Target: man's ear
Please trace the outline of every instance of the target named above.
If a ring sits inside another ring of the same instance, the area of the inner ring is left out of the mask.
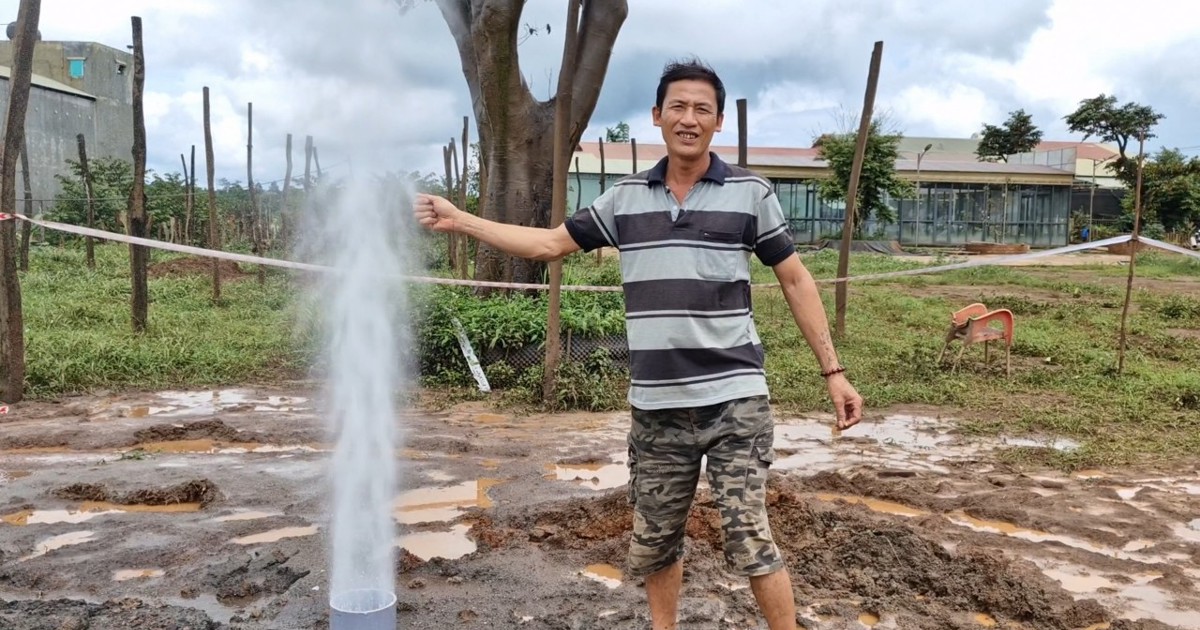
[[[652,119],[654,126],[661,127],[661,110],[655,105],[652,109]]]

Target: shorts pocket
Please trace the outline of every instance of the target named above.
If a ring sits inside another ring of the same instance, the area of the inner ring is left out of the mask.
[[[632,438],[627,439],[628,451],[627,465],[629,472],[627,498],[629,505],[636,506],[637,498],[638,464],[639,460],[637,448],[633,443]]]

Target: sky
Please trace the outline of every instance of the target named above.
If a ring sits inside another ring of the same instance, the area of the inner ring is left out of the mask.
[[[1063,118],[1083,100],[1104,93],[1149,105],[1165,116],[1148,148],[1179,147],[1192,156],[1200,154],[1200,84],[1195,77],[1196,48],[1200,41],[1200,5],[1174,0],[1008,0],[988,5],[972,0],[629,0],[629,13],[616,42],[605,83],[584,140],[594,140],[622,120],[641,143],[661,143],[661,132],[651,124],[650,110],[663,63],[695,55],[713,66],[726,84],[728,118],[716,144],[737,144],[735,99],[747,98],[749,142],[752,146],[807,147],[819,133],[840,130],[848,113],[860,110],[873,42],[885,42],[875,110],[906,136],[968,137],[985,123],[1000,124],[1014,109],[1025,108],[1049,140],[1083,140],[1067,131]],[[246,103],[254,102],[255,180],[266,183],[283,178],[285,136],[292,132],[297,165],[303,162],[303,136],[312,134],[327,172],[441,172],[441,147],[461,133],[462,117],[471,114],[469,94],[454,41],[434,0],[416,0],[404,11],[395,0],[43,0],[40,27],[43,39],[95,41],[121,49],[131,42],[130,15],[142,17],[147,65],[145,103],[149,167],[161,173],[179,171],[179,155],[194,145],[203,157],[202,87],[210,87],[217,177],[245,181]],[[564,0],[527,0],[521,21],[540,30],[519,45],[521,69],[536,96],[545,100],[554,89],[566,14]],[[18,0],[0,0],[0,14],[16,19]]]

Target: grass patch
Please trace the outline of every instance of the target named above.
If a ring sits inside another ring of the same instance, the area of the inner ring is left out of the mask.
[[[1061,268],[988,267],[851,284],[847,337],[838,342],[839,353],[871,410],[916,404],[943,406],[970,435],[1055,434],[1078,440],[1083,446],[1069,453],[1026,448],[1003,451],[1006,461],[1066,468],[1180,460],[1200,452],[1200,313],[1200,265],[1178,257],[1148,254],[1139,257],[1138,274],[1160,281],[1143,283],[1134,295],[1124,376],[1115,375],[1124,266]],[[222,305],[212,306],[208,276],[162,277],[150,281],[150,331],[138,337],[129,331],[128,257],[124,246],[99,246],[97,271],[86,270],[81,249],[34,248],[29,272],[22,277],[27,331],[29,394],[40,397],[105,388],[203,387],[304,375],[317,358],[310,314],[298,308],[298,290],[281,274],[270,274],[264,287],[251,276],[224,284]],[[490,349],[539,347],[545,337],[545,299],[517,296],[480,299],[459,288],[418,288],[412,318],[427,392],[442,403],[475,395],[451,325],[450,315],[459,318],[480,355]],[[756,325],[766,348],[769,379],[776,404],[792,413],[828,409],[829,403],[814,360],[778,289],[762,288],[754,291]],[[977,300],[1017,315],[1012,378],[1004,378],[1003,352],[993,352],[991,364],[983,363],[981,346],[969,349],[956,373],[936,361],[951,311]],[[601,354],[564,366],[557,408],[623,409],[627,381],[620,364]],[[563,327],[578,337],[614,337],[623,333],[620,293],[565,293]],[[535,405],[540,391],[540,366],[497,364],[489,370],[494,385],[503,385],[502,402]],[[613,284],[620,281],[615,256],[597,264],[593,254],[569,257],[563,277],[570,284]],[[930,262],[862,253],[852,260],[852,275],[920,268]],[[816,252],[803,260],[818,279],[836,275],[837,252]],[[774,282],[772,271],[757,265],[752,272],[756,283]],[[834,302],[832,285],[824,284],[821,291],[832,322]],[[174,256],[155,252],[155,263]]]

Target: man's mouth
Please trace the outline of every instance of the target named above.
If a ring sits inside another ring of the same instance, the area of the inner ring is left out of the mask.
[[[693,141],[699,138],[698,134],[690,132],[678,132],[677,135],[679,138],[685,141]]]

